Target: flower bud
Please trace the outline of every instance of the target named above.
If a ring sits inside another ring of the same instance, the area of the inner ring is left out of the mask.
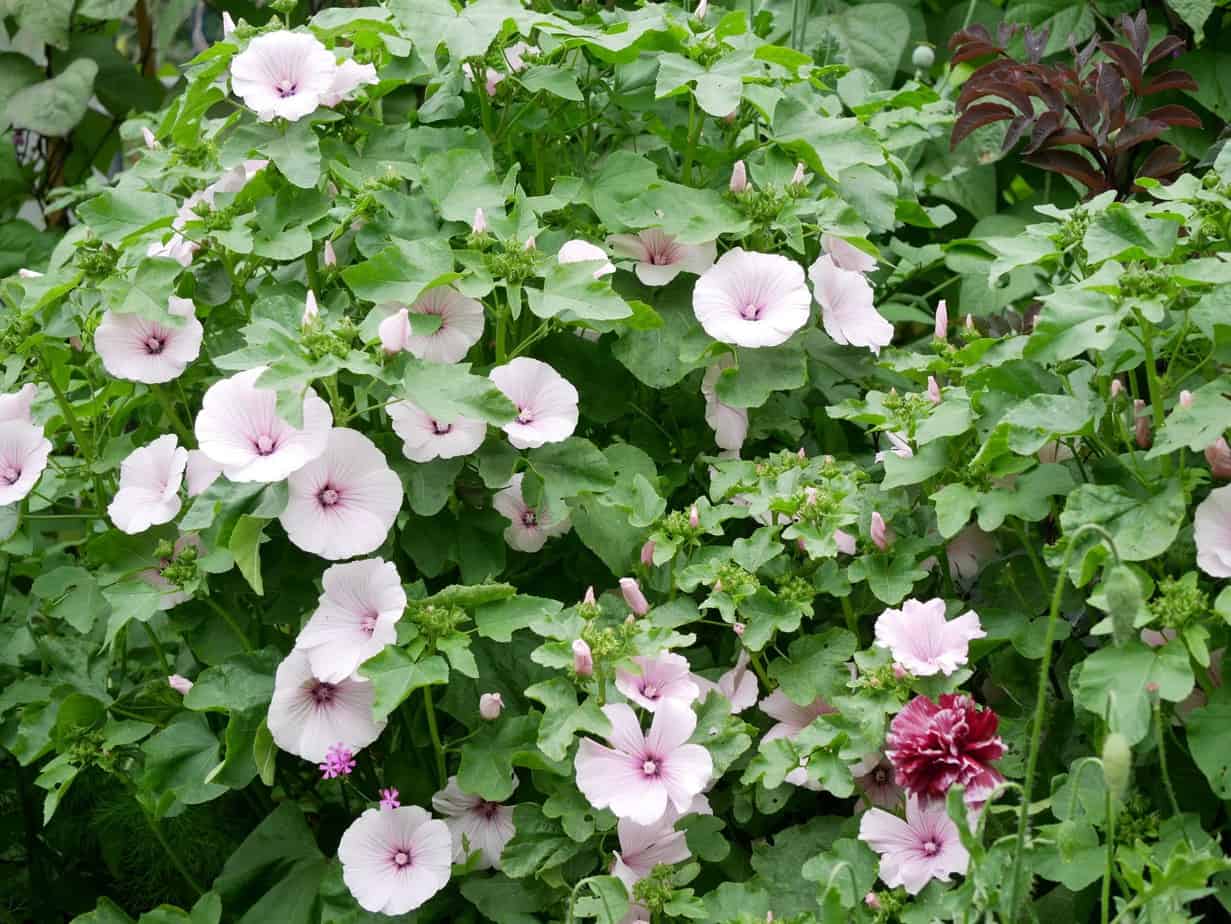
[[[305,307],[301,321],[302,328],[308,328],[315,324],[319,319],[319,310],[316,297],[313,291],[309,288],[305,302]]]
[[[591,676],[594,670],[593,657],[589,645],[582,639],[576,639],[572,642],[573,664],[573,670],[579,676]]]
[[[589,606],[596,606],[596,598],[593,586],[588,586],[583,598],[582,603]]]
[[[1224,437],[1220,437],[1212,444],[1205,449],[1204,454],[1213,476],[1219,479],[1231,479],[1231,448]]]
[[[881,902],[875,893],[870,891],[864,897],[864,903],[871,911],[878,911],[882,909]]]
[[[740,194],[747,190],[748,186],[747,171],[746,166],[743,160],[739,160],[734,165],[730,179],[729,188],[732,193]]]
[[[966,330],[973,332],[976,330],[975,324],[974,320],[973,315],[968,313],[965,317],[965,326]]]
[[[23,267],[18,270],[17,274],[20,279],[33,279],[42,277],[44,274],[38,271]]]
[[[485,693],[481,695],[479,703],[479,714],[484,720],[491,721],[496,719],[500,716],[504,706],[501,694],[497,693]]]
[[[695,504],[690,507],[688,523],[691,528],[695,529],[699,527],[700,523],[699,513]]]
[[[942,299],[938,304],[935,319],[935,325],[934,334],[935,338],[943,341],[947,339],[948,318],[947,301]]]
[[[733,632],[739,637],[743,636],[746,629],[745,623],[739,622],[735,622],[732,627]]]
[[[841,554],[854,555],[856,552],[856,541],[854,536],[841,529],[835,529],[833,535],[834,540],[838,550]]]
[[[643,566],[648,568],[653,566],[653,557],[655,546],[654,540],[647,540],[642,546],[640,554],[640,561]]]
[[[1147,406],[1145,401],[1137,398],[1134,402],[1134,432],[1136,445],[1142,449],[1148,449],[1152,443],[1151,420],[1146,410]]]
[[[797,162],[791,181],[791,185],[796,186],[801,186],[805,185],[806,181],[805,165],[801,162]]]
[[[1124,387],[1122,381],[1117,378],[1112,380],[1110,388],[1110,398],[1114,400],[1120,397],[1124,391]]]
[[[878,511],[873,513],[871,519],[870,532],[872,540],[879,550],[885,551],[889,547],[892,541],[892,537],[886,523],[881,515]]]
[[[236,29],[236,25],[229,12],[224,11],[222,14],[222,19],[223,35],[224,39],[230,38]]]
[[[902,680],[909,676],[909,673],[904,666],[895,661],[892,665],[893,676],[898,680]]]
[[[483,209],[480,207],[475,209],[472,224],[472,232],[476,235],[486,234],[488,230],[488,224]]]
[[[723,584],[720,578],[715,580],[714,584],[712,589],[713,593],[723,593]]]
[[[1182,390],[1179,394],[1178,399],[1178,403],[1180,407],[1187,409],[1193,407],[1193,394],[1188,390]]]
[[[708,0],[700,0],[695,10],[695,15],[697,19],[704,20],[708,11]]]
[[[337,258],[335,249],[331,239],[326,239],[323,248],[323,266],[331,268],[336,267],[337,263]]]
[[[809,485],[804,487],[805,504],[809,506],[816,505],[819,493],[817,487]]]
[[[629,577],[623,577],[619,582],[621,593],[626,603],[636,616],[642,616],[649,611],[650,606],[639,585],[635,578]]]
[[[915,47],[912,54],[912,65],[919,70],[928,70],[935,64],[935,53],[932,47],[924,44],[920,44]]]
[[[148,127],[142,126],[141,132],[145,146],[151,150],[158,149],[160,145],[155,135]]]
[[[194,685],[192,681],[178,674],[168,676],[167,681],[170,687],[181,695],[187,695]]]
[[[942,396],[940,387],[934,376],[928,376],[927,396],[929,401],[935,405],[942,404]]]
[[[1103,746],[1101,758],[1105,782],[1114,800],[1121,803],[1129,788],[1132,764],[1132,752],[1128,741],[1123,734],[1116,732],[1107,736]]]

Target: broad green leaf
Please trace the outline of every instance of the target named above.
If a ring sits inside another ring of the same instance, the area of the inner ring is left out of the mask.
[[[1083,241],[1089,263],[1094,266],[1108,259],[1124,261],[1142,260],[1151,258],[1164,259],[1170,256],[1175,246],[1180,225],[1174,220],[1149,217],[1146,213],[1155,207],[1148,204],[1130,204],[1115,202],[1092,217]]]
[[[316,924],[320,921],[317,895],[320,883],[332,864],[321,852],[297,802],[289,801],[281,804],[260,823],[228,859],[214,885],[229,914],[242,915],[238,920],[244,924],[277,921],[281,924]]]
[[[531,311],[537,316],[543,318],[559,318],[564,321],[583,320],[605,321],[618,320],[632,315],[632,308],[612,288],[608,280],[594,278],[595,264],[591,262],[572,264],[553,263],[546,273],[543,290],[525,289]]]
[[[240,516],[231,534],[228,547],[241,573],[258,596],[265,594],[261,573],[260,546],[264,539],[263,530],[270,520],[245,514]]]
[[[475,611],[475,625],[480,635],[498,642],[509,642],[514,632],[527,628],[535,621],[560,612],[564,604],[552,599],[527,595],[519,595],[483,605]]]
[[[574,101],[581,101],[583,96],[578,86],[576,76],[572,70],[556,65],[538,65],[529,68],[517,77],[524,86],[534,92],[544,91],[558,97]]]
[[[321,172],[321,154],[319,140],[308,119],[289,123],[281,134],[265,142],[261,147],[281,172],[293,185],[302,189],[313,189],[319,181]]]
[[[755,408],[764,405],[774,391],[787,391],[804,386],[807,382],[807,369],[802,342],[799,338],[793,338],[776,349],[736,349],[736,365],[723,369],[716,384],[717,397],[727,405],[740,408]]]
[[[276,649],[268,648],[237,655],[220,664],[208,668],[198,675],[191,690],[184,696],[184,707],[194,711],[240,712],[261,709],[268,706],[273,691],[274,675],[282,656]]]
[[[226,787],[206,782],[206,778],[219,761],[219,742],[203,714],[179,713],[168,726],[144,742],[142,749],[145,756],[144,770],[139,782],[142,791],[157,803],[165,793],[170,793],[180,802],[190,805],[211,801],[226,792]]]
[[[1162,555],[1170,548],[1186,518],[1186,505],[1183,491],[1179,481],[1173,478],[1155,487],[1155,493],[1145,497],[1130,495],[1120,488],[1110,485],[1081,484],[1069,495],[1059,523],[1065,534],[1071,534],[1086,522],[1100,525],[1111,534],[1120,558],[1131,562],[1148,560]],[[1100,541],[1093,533],[1087,533],[1081,539],[1084,551],[1071,559],[1075,571]]]
[[[468,362],[448,365],[408,358],[402,386],[407,397],[438,421],[449,423],[459,417],[479,419],[498,426],[512,420],[517,412],[512,402],[501,393],[490,379],[470,373]]]
[[[1154,650],[1134,638],[1121,647],[1107,647],[1095,652],[1077,665],[1073,675],[1073,694],[1077,705],[1109,721],[1111,730],[1122,733],[1132,745],[1142,740],[1151,732],[1151,695],[1147,688],[1150,683],[1157,684],[1159,697],[1171,702],[1180,702],[1193,690],[1194,679],[1188,655],[1182,643],[1174,640]]]
[[[850,677],[846,665],[854,653],[858,643],[847,629],[831,628],[819,634],[804,636],[791,643],[787,659],[778,659],[771,663],[769,670],[770,677],[777,680],[783,692],[794,702],[800,705],[810,704],[817,696],[829,698],[845,690]]]
[[[358,670],[361,675],[372,681],[374,689],[373,716],[377,721],[383,720],[415,691],[426,686],[446,684],[449,678],[449,670],[443,658],[434,655],[417,662],[401,648],[390,644],[379,654],[365,662]]]
[[[119,244],[126,238],[164,223],[169,224],[176,210],[176,203],[171,197],[158,193],[135,190],[115,190],[109,189],[97,196],[84,202],[76,208],[78,217],[88,225],[93,235],[108,243]]]
[[[376,303],[392,302],[411,305],[432,282],[452,272],[454,266],[453,257],[446,241],[438,238],[415,240],[396,239],[367,260],[348,267],[342,271],[342,278],[357,297]]]
[[[574,497],[584,492],[595,493],[602,492],[612,487],[615,482],[611,468],[605,456],[589,441],[579,437],[571,437],[558,443],[551,443],[530,451],[528,455],[529,466],[543,479],[543,494],[552,499]]]
[[[1205,775],[1215,795],[1224,800],[1231,798],[1231,750],[1227,746],[1227,730],[1231,721],[1231,691],[1221,686],[1210,697],[1207,703],[1188,714],[1185,718],[1186,737],[1193,760]]]
[[[514,766],[542,769],[552,769],[552,765],[544,761],[538,746],[538,717],[531,715],[503,717],[499,722],[484,723],[472,737],[462,746],[460,767],[457,774],[458,784],[463,791],[490,801],[503,802],[514,794],[517,781],[513,771]]]
[[[87,58],[81,58],[74,61],[64,70],[51,79],[20,89],[8,99],[4,116],[13,127],[30,130],[44,136],[61,137],[68,135],[86,113],[98,68],[95,62]]]
[[[592,698],[587,698],[579,709],[577,699],[577,693],[572,681],[565,677],[556,677],[525,689],[525,696],[542,704],[544,711],[538,730],[538,747],[552,760],[564,760],[577,732],[586,731],[605,737],[611,730],[609,721]]]

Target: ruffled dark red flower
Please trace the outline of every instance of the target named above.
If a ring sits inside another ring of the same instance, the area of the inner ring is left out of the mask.
[[[910,793],[923,798],[944,798],[951,785],[960,784],[966,788],[966,802],[981,803],[1004,778],[992,765],[1006,753],[1003,741],[997,734],[998,716],[990,709],[981,708],[968,696],[960,694],[941,694],[938,705],[925,696],[917,696],[893,719],[887,739],[887,755],[895,771],[896,782]]]

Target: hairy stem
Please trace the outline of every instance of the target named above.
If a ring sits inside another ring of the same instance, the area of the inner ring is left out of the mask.
[[[443,788],[447,782],[447,774],[444,751],[439,734],[434,703],[430,685],[423,687],[425,710],[430,737],[432,741],[439,784]]]

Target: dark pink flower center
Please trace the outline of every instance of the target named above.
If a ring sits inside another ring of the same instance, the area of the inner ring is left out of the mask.
[[[258,455],[265,456],[272,454],[277,449],[277,440],[273,437],[267,434],[260,434],[253,443]]]
[[[376,626],[378,618],[378,614],[373,612],[369,612],[362,617],[361,624],[361,631],[368,636],[372,635]]]
[[[452,429],[452,424],[445,424],[434,420],[432,421],[433,431],[436,435],[444,435],[450,433]]]
[[[320,504],[325,507],[331,507],[337,504],[341,499],[341,492],[329,484],[327,484],[318,492],[317,497]]]
[[[538,525],[538,520],[536,511],[532,509],[528,509],[521,515],[521,521],[526,528],[532,528]]]
[[[764,307],[754,302],[741,306],[740,313],[741,317],[745,320],[753,321],[758,320]]]
[[[474,811],[484,819],[489,821],[493,819],[501,807],[500,803],[485,801],[480,801],[475,807]]]
[[[20,467],[11,463],[0,465],[0,480],[6,485],[11,485],[15,483],[20,479],[22,472]]]
[[[641,768],[644,775],[650,778],[655,778],[659,775],[660,769],[660,761],[654,757],[651,756],[644,759]]]
[[[922,849],[925,855],[930,857],[935,855],[940,851],[940,846],[934,839],[927,839],[922,845]]]
[[[657,686],[652,683],[643,681],[641,689],[642,694],[646,699],[655,700],[660,696],[660,692]]]
[[[333,684],[317,681],[309,689],[309,694],[312,698],[315,705],[319,707],[326,706],[331,704],[335,695],[336,688]]]
[[[281,98],[286,98],[294,95],[297,91],[297,82],[289,78],[285,78],[275,83],[275,90]]]
[[[531,409],[519,406],[519,413],[516,422],[522,425],[528,425],[534,423],[534,417]]]
[[[413,856],[409,847],[403,847],[394,851],[391,857],[391,863],[400,870],[411,865]]]
[[[144,341],[144,346],[148,355],[157,355],[161,353],[165,346],[166,337],[158,334],[149,334]]]

